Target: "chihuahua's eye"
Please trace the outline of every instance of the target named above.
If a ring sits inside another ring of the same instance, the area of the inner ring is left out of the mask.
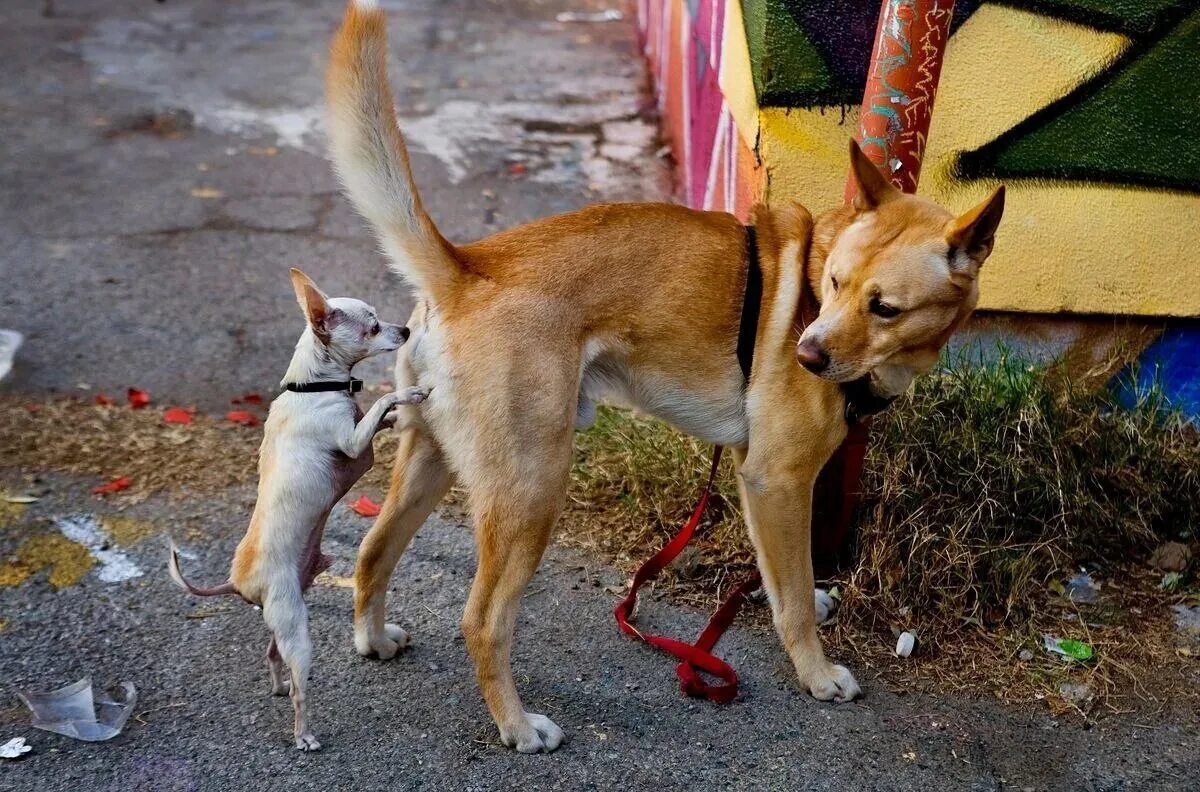
[[[881,302],[878,297],[873,297],[869,305],[870,312],[882,318],[892,318],[900,314],[901,310],[885,303]]]
[[[839,288],[839,284],[837,279],[831,275],[831,284],[834,291],[837,292]]]
[[[376,322],[372,327],[370,333],[372,335],[377,335],[380,331],[380,325]]]

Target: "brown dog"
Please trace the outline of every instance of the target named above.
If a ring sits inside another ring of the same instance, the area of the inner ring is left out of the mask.
[[[389,576],[414,533],[456,479],[467,491],[476,529],[478,567],[461,624],[482,691],[504,743],[522,752],[553,751],[564,737],[546,716],[524,711],[508,661],[519,601],[542,556],[563,501],[572,459],[573,431],[589,421],[600,398],[650,413],[701,439],[734,448],[744,508],[779,634],[804,687],[818,699],[850,700],[861,692],[850,671],[826,660],[816,632],[810,547],[810,508],[814,478],[846,435],[842,384],[867,377],[874,396],[894,395],[934,364],[944,343],[976,306],[978,269],[989,253],[1003,206],[1003,190],[959,218],[924,200],[896,192],[855,145],[850,156],[860,198],[815,219],[800,205],[754,210],[764,281],[753,370],[747,384],[735,351],[747,274],[747,231],[730,215],[659,204],[604,205],[534,222],[464,246],[446,242],[423,208],[413,181],[387,82],[385,18],[374,0],[353,0],[333,44],[328,84],[331,154],[351,198],[376,230],[394,267],[419,293],[410,342],[399,354],[396,385],[432,387],[437,396],[412,411],[417,425],[404,431],[384,510],[362,543],[356,571],[355,644],[359,652],[389,658],[398,648],[383,620]],[[818,302],[821,312],[806,328],[804,306]]]

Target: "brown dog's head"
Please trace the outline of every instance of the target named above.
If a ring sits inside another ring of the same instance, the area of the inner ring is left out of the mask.
[[[850,147],[851,170],[858,192],[852,206],[832,211],[816,221],[811,255],[825,258],[818,291],[821,301],[819,316],[803,331],[796,352],[800,365],[828,380],[847,383],[870,373],[878,389],[891,395],[902,391],[916,374],[931,369],[952,332],[968,317],[978,301],[977,272],[992,250],[994,234],[1003,213],[1004,188],[999,186],[988,199],[958,218],[927,200],[897,191],[852,140]]]

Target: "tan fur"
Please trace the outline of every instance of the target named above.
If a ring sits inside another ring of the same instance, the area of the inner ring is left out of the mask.
[[[383,512],[363,542],[356,572],[356,648],[389,657],[394,651],[383,632],[384,592],[400,553],[454,479],[469,492],[479,563],[463,618],[464,634],[486,702],[506,743],[522,751],[554,750],[563,732],[544,716],[524,711],[508,665],[519,600],[543,553],[564,498],[576,423],[586,423],[593,398],[606,398],[656,415],[701,439],[734,447],[746,513],[779,633],[804,687],[820,699],[850,700],[860,691],[850,672],[825,660],[815,628],[809,531],[812,488],[817,474],[846,434],[839,382],[869,374],[880,394],[932,365],[943,342],[975,305],[977,268],[989,251],[998,211],[995,202],[958,220],[931,203],[895,192],[853,145],[851,158],[859,183],[859,201],[813,220],[803,207],[755,208],[764,288],[754,368],[747,387],[735,353],[747,267],[745,231],[733,216],[659,204],[603,205],[533,222],[457,248],[444,241],[417,200],[383,80],[383,14],[356,0],[335,40],[328,84],[334,124],[332,154],[352,198],[392,249],[408,252],[392,262],[417,288],[422,301],[410,322],[413,338],[400,354],[396,383],[434,388],[403,438]],[[815,376],[796,364],[800,340],[827,345],[831,369],[845,376]],[[387,182],[400,195],[400,207],[417,207],[404,223],[384,222],[376,185]],[[870,298],[880,294],[905,305],[905,314],[886,321],[868,312]],[[842,278],[836,294],[830,285],[831,269]],[[370,173],[379,164],[405,172]],[[960,254],[951,266],[951,237]]]

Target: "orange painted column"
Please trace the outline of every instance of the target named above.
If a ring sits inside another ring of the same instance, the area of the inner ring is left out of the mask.
[[[906,192],[916,192],[930,122],[954,8],[954,0],[885,0],[881,10],[861,110],[857,138],[864,151],[884,172],[895,186]],[[852,181],[847,181],[846,201],[853,197]]]
[[[880,13],[856,136],[864,151],[901,191],[916,192],[933,106],[953,14],[954,0],[884,0]],[[852,525],[861,495],[861,477],[869,439],[869,420],[851,427],[845,442],[821,472],[814,492],[813,535],[813,556],[818,575],[827,575],[847,563],[853,548]],[[848,202],[854,195],[853,179],[848,180],[845,197]]]

